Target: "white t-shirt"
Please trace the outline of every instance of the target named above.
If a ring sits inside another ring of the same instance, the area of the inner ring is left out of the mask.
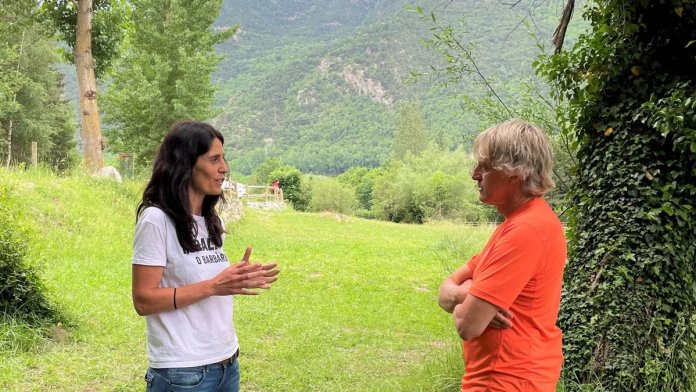
[[[238,342],[233,322],[233,296],[212,296],[189,306],[146,316],[148,361],[151,368],[173,368],[199,366],[217,362],[230,357],[238,348]],[[148,207],[141,214],[136,225],[133,249],[133,264],[164,267],[160,287],[180,287],[212,278],[229,266],[229,262],[222,249],[216,247],[209,236],[203,217],[194,215],[198,230],[197,240],[202,250],[186,254],[179,244],[173,222],[163,211],[155,207]]]

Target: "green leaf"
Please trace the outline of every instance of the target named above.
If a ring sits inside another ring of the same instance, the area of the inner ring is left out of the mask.
[[[662,210],[670,216],[672,216],[674,215],[674,211],[670,203],[666,203],[662,205]]]

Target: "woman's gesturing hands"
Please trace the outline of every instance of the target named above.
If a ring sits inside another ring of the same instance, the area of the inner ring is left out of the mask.
[[[275,282],[280,271],[276,268],[278,263],[250,263],[251,247],[247,247],[244,255],[240,262],[232,265],[212,279],[212,286],[214,295],[258,295],[259,291],[254,289],[269,289],[274,281]]]

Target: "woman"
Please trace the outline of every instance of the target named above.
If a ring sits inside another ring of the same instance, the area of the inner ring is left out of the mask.
[[[505,220],[495,231],[482,251],[457,270],[443,282],[439,292],[439,304],[445,310],[452,313],[456,328],[464,343],[466,366],[460,391],[539,391],[550,392],[555,391],[563,360],[561,348],[562,333],[556,324],[559,309],[563,270],[566,258],[566,245],[562,225],[542,195],[554,185],[551,176],[553,158],[551,145],[542,131],[533,125],[519,120],[511,120],[484,131],[475,140],[473,151],[477,164],[472,173],[472,179],[477,182],[481,201],[495,207]]]
[[[174,125],[164,139],[154,164],[152,175],[137,209],[137,220],[134,242],[132,280],[133,301],[137,313],[146,317],[149,368],[145,376],[148,391],[176,391],[180,388],[189,391],[239,391],[238,343],[233,321],[233,295],[257,295],[256,289],[267,289],[277,278],[276,264],[250,264],[249,259],[251,248],[247,249],[242,261],[231,266],[223,250],[224,227],[214,207],[222,195],[222,183],[228,170],[223,151],[224,137],[210,125],[197,122],[182,122]]]

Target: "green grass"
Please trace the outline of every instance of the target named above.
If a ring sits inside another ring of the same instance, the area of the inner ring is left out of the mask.
[[[257,297],[235,297],[235,320],[241,345],[242,391],[457,391],[462,368],[460,344],[449,317],[436,304],[437,287],[448,271],[479,249],[492,230],[444,223],[420,226],[403,225],[323,214],[306,214],[287,211],[270,214],[246,210],[243,220],[229,224],[225,249],[232,260],[241,257],[246,244],[253,246],[252,260],[277,261],[283,273],[272,289]],[[0,171],[0,184],[10,184],[17,229],[25,233],[30,249],[27,257],[39,270],[52,300],[69,315],[70,324],[54,328],[50,338],[0,351],[0,391],[129,391],[145,389],[142,379],[146,366],[144,320],[133,311],[130,292],[131,250],[134,213],[142,183],[119,184],[78,175],[59,179],[41,171]],[[21,326],[0,325],[0,330],[26,336]]]

